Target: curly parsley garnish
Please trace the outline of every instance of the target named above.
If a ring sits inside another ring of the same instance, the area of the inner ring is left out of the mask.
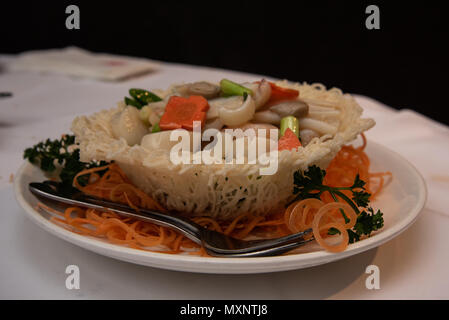
[[[80,157],[79,150],[76,146],[75,141],[75,136],[71,135],[63,135],[60,140],[52,140],[48,139],[33,146],[33,147],[25,149],[23,157],[39,167],[46,173],[57,173],[62,183],[71,186],[73,182],[74,177],[82,170],[106,165],[108,162],[102,161],[87,163],[80,161]],[[88,175],[79,178],[78,182],[83,185],[87,184]],[[105,172],[100,172],[101,174]]]
[[[322,184],[327,171],[313,165],[308,168],[303,175],[300,171],[294,172],[294,189],[293,193],[297,195],[295,201],[310,198],[314,198],[319,199],[324,192],[329,192],[335,201],[338,201],[338,197],[348,203],[354,209],[358,216],[355,226],[351,229],[347,230],[349,237],[349,242],[352,243],[360,240],[361,235],[369,236],[373,232],[383,227],[384,223],[383,214],[379,209],[376,213],[373,208],[369,207],[369,199],[371,195],[365,190],[365,182],[361,179],[357,173],[353,185],[349,187],[333,187]],[[352,199],[341,191],[346,190],[352,192]],[[331,228],[328,233],[331,234],[336,234],[340,231]],[[342,209],[340,211],[347,222],[347,218]],[[358,208],[363,208],[362,212]]]

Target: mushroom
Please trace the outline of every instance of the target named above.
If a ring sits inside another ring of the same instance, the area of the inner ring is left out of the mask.
[[[216,85],[203,81],[199,82],[184,84],[176,87],[176,91],[183,96],[187,96],[196,95],[202,96],[207,99],[212,99],[218,97],[220,93],[220,87]]]
[[[309,108],[308,104],[300,100],[294,100],[292,101],[287,101],[271,106],[269,110],[274,112],[278,114],[281,118],[288,116],[293,116],[299,118],[306,116],[308,114]]]
[[[311,140],[315,138],[319,138],[320,136],[316,131],[309,129],[304,129],[300,130],[300,136],[302,145],[305,146],[309,144]]]
[[[211,99],[216,97],[219,95],[220,91],[220,87],[216,85],[203,81],[199,82],[197,82],[190,84],[188,91],[191,95],[198,95],[202,96],[207,99]]]

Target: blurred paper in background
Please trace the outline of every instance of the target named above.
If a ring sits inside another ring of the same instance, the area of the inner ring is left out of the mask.
[[[91,78],[108,81],[116,81],[157,70],[157,63],[151,61],[146,59],[128,57],[109,54],[102,54],[94,53],[75,47],[68,47],[63,49],[56,49],[24,52],[11,64],[10,69],[16,71],[31,71],[49,73],[55,73],[86,78]]]

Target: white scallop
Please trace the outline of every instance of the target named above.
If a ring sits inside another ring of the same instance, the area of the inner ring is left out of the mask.
[[[148,133],[148,129],[146,125],[141,121],[139,115],[139,111],[134,107],[129,106],[119,113],[115,114],[111,120],[112,133],[116,139],[124,138],[130,146],[134,145],[139,143],[144,135]]]

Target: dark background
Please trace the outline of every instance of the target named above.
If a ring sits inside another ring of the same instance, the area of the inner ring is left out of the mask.
[[[297,81],[320,82],[328,86],[336,86],[347,92],[367,95],[395,108],[411,108],[449,125],[447,92],[449,88],[448,65],[448,31],[447,13],[439,3],[394,1],[387,2],[345,1],[260,1],[254,2],[221,0],[204,2],[182,1],[147,1],[143,2],[123,1],[100,1],[16,2],[2,3],[0,17],[1,42],[0,53],[16,53],[27,50],[60,47],[75,45],[94,51],[146,57],[159,60],[217,67],[256,73]],[[67,30],[65,26],[65,7],[70,4],[78,4],[81,14],[81,30]],[[365,9],[371,3],[380,7],[380,30],[367,30],[365,26]]]

